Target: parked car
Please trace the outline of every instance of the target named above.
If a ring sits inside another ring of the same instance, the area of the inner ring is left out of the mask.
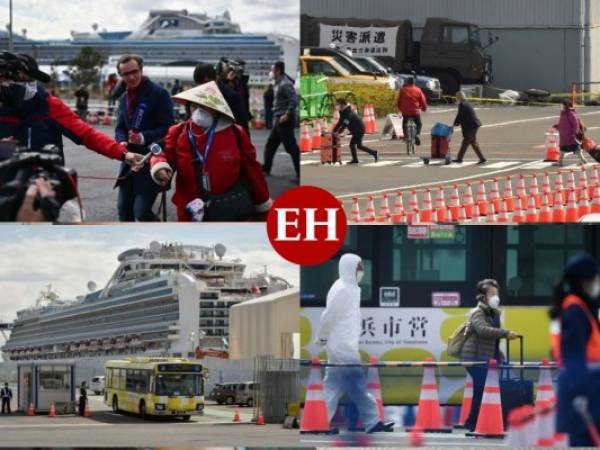
[[[241,383],[236,386],[236,403],[240,406],[245,405],[251,407],[255,404],[255,398],[257,391],[257,383],[251,382],[244,382],[246,383]]]
[[[235,403],[236,399],[236,387],[238,383],[223,383],[215,385],[210,395],[210,398],[217,402],[219,405],[226,404],[231,405]]]
[[[104,394],[105,386],[105,376],[102,375],[98,376],[93,376],[89,384],[89,390],[93,391],[96,395],[100,395]]]

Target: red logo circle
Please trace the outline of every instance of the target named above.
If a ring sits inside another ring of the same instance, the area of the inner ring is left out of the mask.
[[[313,186],[300,186],[287,191],[276,199],[267,217],[267,232],[272,246],[282,257],[291,262],[302,265],[315,265],[329,260],[341,247],[346,235],[347,221],[344,210],[340,202],[329,191]]]

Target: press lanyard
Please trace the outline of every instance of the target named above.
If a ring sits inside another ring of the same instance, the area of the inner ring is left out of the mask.
[[[209,153],[211,149],[216,129],[216,122],[211,127],[208,134],[207,140],[204,151],[201,154],[196,144],[191,128],[191,124],[189,125],[188,130],[188,139],[198,159],[202,163],[203,167],[208,159]]]

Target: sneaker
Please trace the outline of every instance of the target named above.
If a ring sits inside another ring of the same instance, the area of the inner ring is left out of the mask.
[[[453,159],[452,162],[458,164],[462,164],[463,161],[458,159]]]
[[[378,160],[378,151],[375,151],[374,155],[373,156],[376,163]]]
[[[357,160],[352,160],[346,163],[348,165],[353,164],[357,164],[360,162]]]
[[[418,147],[419,146],[421,145],[421,141],[419,136],[415,136],[415,143]]]
[[[478,165],[482,165],[486,163],[487,162],[487,158],[486,160],[485,158],[481,160],[476,163]]]
[[[394,422],[385,422],[379,421],[369,430],[367,432],[368,434],[380,432],[392,432],[393,430]]]

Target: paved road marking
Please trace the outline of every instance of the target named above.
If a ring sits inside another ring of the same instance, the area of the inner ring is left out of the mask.
[[[461,164],[455,163],[443,166],[443,168],[452,169],[459,169],[470,166],[476,165],[478,161],[463,161]],[[483,168],[487,168],[486,164],[481,166]]]
[[[537,170],[545,169],[552,166],[553,166],[554,162],[548,162],[540,161],[538,162],[528,163],[521,167],[521,169],[528,170],[532,170],[530,169]]]
[[[495,169],[499,169],[522,163],[519,161],[504,161],[502,162],[498,162],[484,165],[483,167],[486,168]]]
[[[304,161],[301,161],[301,166],[310,165],[315,165],[320,163],[320,161],[318,160],[308,160]]]
[[[384,160],[386,161],[381,161],[363,164],[361,164],[361,167],[382,167],[392,165],[399,164],[403,161],[399,160]]]

